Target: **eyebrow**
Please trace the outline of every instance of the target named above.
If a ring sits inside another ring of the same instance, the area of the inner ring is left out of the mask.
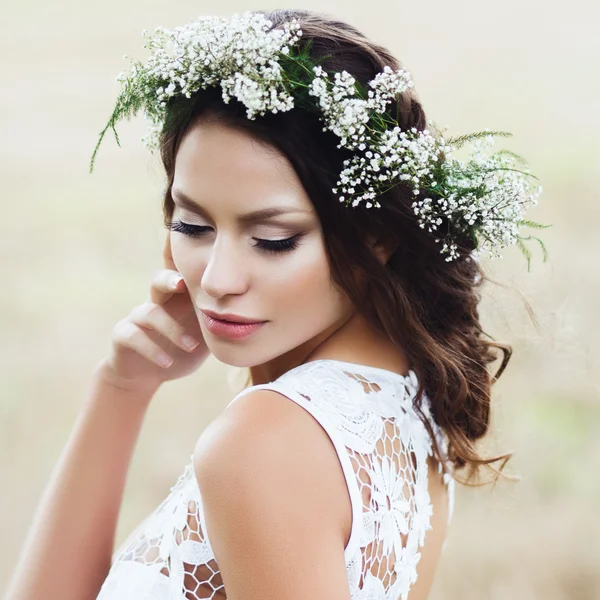
[[[238,220],[244,224],[250,224],[264,222],[284,214],[301,213],[309,212],[294,208],[278,207],[267,207],[238,216]],[[184,193],[180,190],[172,189],[171,194],[173,200],[183,208],[188,210],[205,218],[209,218],[205,210]]]

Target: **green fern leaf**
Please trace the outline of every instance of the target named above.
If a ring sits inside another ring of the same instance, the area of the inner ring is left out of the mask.
[[[525,256],[527,260],[527,269],[529,273],[530,271],[531,257],[531,253],[529,249],[524,244],[523,240],[529,239],[531,238],[524,238],[520,236],[518,236],[516,242],[517,245]]]
[[[497,132],[489,131],[491,132],[482,131],[468,134],[464,134],[460,136],[448,138],[447,137],[446,142],[458,148],[462,147],[466,143],[478,139],[487,138],[485,137],[489,136],[512,137],[513,134],[508,132]]]

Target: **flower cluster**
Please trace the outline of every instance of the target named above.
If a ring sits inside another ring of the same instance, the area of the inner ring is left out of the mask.
[[[410,187],[415,197],[412,207],[420,227],[435,233],[448,262],[460,257],[455,235],[468,236],[475,244],[474,258],[487,249],[496,258],[500,248],[517,243],[529,259],[529,253],[522,243],[526,238],[519,235],[518,226],[546,227],[522,218],[525,205],[536,203],[541,187],[534,190],[527,177],[533,177],[526,168],[516,169],[515,160],[525,162],[518,155],[504,151],[486,157],[483,152],[495,136],[509,133],[484,131],[447,141],[440,133],[413,128],[404,132],[388,109],[389,104],[414,87],[408,71],[387,66],[364,87],[347,71],[329,73],[310,57],[309,44],[301,46],[302,29],[296,20],[277,28],[260,13],[247,12],[230,18],[202,17],[172,31],[158,26],[152,35],[142,32],[151,55],[145,64],[134,61],[129,71],[120,73],[121,92],[110,120],[100,135],[90,165],[92,172],[95,155],[106,131],[111,127],[119,143],[115,125],[120,119],[129,118],[142,109],[149,124],[149,133],[142,140],[151,151],[157,148],[172,98],[179,96],[190,98],[201,89],[220,86],[223,101],[228,104],[233,97],[244,105],[249,119],[266,114],[288,111],[298,105],[317,112],[326,129],[336,134],[340,140],[338,147],[351,151],[351,158],[345,160],[333,193],[348,206],[382,207],[376,198],[398,184]],[[465,143],[473,141],[475,149],[465,163],[451,154]]]
[[[315,66],[313,79],[309,86],[309,94],[317,97],[326,125],[323,129],[329,129],[341,138],[338,148],[345,147],[349,149],[365,150],[369,132],[368,124],[374,114],[385,113],[386,105],[403,93],[412,88],[413,84],[409,73],[402,69],[394,71],[387,65],[369,84],[372,89],[368,90],[367,98],[361,98],[355,77],[345,71],[334,73],[334,82],[330,80],[328,73],[319,66]]]
[[[437,230],[444,218],[452,224],[454,231],[466,235],[477,233],[478,247],[471,253],[476,259],[486,251],[494,258],[500,258],[499,249],[519,242],[518,226],[522,224],[539,225],[522,219],[526,205],[537,205],[542,186],[535,187],[522,175],[530,173],[526,167],[523,171],[516,168],[515,161],[520,158],[508,152],[498,152],[488,157],[484,152],[495,143],[491,134],[473,142],[469,160],[466,164],[450,156],[439,165],[448,193],[433,199],[429,197],[413,202],[412,207],[423,229],[426,225],[430,232]],[[437,242],[443,242],[442,253],[448,253],[447,261],[459,257],[456,244],[449,237],[445,240],[436,237]]]
[[[271,23],[258,14],[247,13],[242,16],[236,14],[230,19],[206,16],[171,31],[159,26],[150,36],[145,29],[141,36],[146,40],[144,47],[153,52],[145,65],[134,62],[131,69],[118,75],[117,79],[128,98],[137,97],[143,105],[150,130],[143,140],[146,147],[151,150],[157,149],[169,99],[179,95],[189,98],[199,90],[221,85],[223,102],[228,103],[233,96],[246,106],[248,119],[268,112],[289,111],[294,105],[293,98],[284,86],[284,75],[277,58],[300,40],[302,32],[297,22],[286,24],[283,29],[267,30]]]
[[[421,132],[414,128],[409,131],[402,131],[398,126],[385,131],[369,143],[363,142],[359,144],[357,153],[350,159],[344,160],[344,168],[341,173],[338,185],[341,189],[342,194],[348,194],[354,207],[365,199],[367,208],[373,206],[371,202],[380,192],[380,185],[396,180],[413,186],[413,193],[418,196],[420,183],[429,180],[435,185],[434,177],[434,169],[440,160],[440,153],[448,148],[442,138],[435,138],[427,129]],[[346,201],[346,196],[340,195],[339,202]],[[380,207],[379,201],[374,201],[375,207]],[[357,188],[363,192],[358,193]]]

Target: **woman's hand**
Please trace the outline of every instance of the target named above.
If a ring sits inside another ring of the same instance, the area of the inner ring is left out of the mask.
[[[166,268],[156,273],[151,285],[149,301],[133,309],[128,317],[118,322],[113,331],[110,352],[97,366],[80,413],[43,496],[32,524],[7,596],[12,600],[79,600],[83,598],[96,598],[110,566],[115,531],[128,470],[148,404],[162,382],[182,377],[194,371],[209,355],[185,282],[181,279],[173,290],[169,285],[178,272],[166,261]],[[192,350],[185,349],[181,339],[185,333],[201,342]],[[163,351],[173,359],[171,366],[163,368],[156,359]]]
[[[117,322],[112,333],[110,354],[101,362],[100,369],[102,376],[115,386],[137,394],[156,390],[163,382],[187,376],[197,369],[210,354],[203,337],[185,281],[176,270],[167,268],[157,272],[151,283],[149,300],[143,304],[136,306],[127,317]],[[187,337],[196,342],[195,347],[185,346]],[[170,364],[160,362],[170,359]]]

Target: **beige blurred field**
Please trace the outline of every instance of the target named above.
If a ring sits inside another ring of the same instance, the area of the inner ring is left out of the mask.
[[[457,488],[455,515],[431,600],[589,600],[600,597],[600,353],[598,349],[600,277],[597,249],[600,215],[600,128],[599,107],[600,4],[582,0],[566,3],[507,1],[498,3],[433,1],[348,3],[306,1],[301,6],[337,14],[391,49],[411,72],[429,117],[448,128],[451,135],[488,128],[514,132],[514,137],[499,145],[524,154],[545,188],[540,203],[527,216],[554,227],[540,232],[551,255],[545,264],[536,246],[530,274],[517,247],[504,251],[504,260],[488,263],[491,277],[522,292],[540,321],[534,328],[518,292],[496,286],[487,286],[481,309],[486,331],[515,347],[512,361],[494,391],[493,429],[482,450],[489,452],[515,451],[506,471],[523,477],[519,483],[500,482],[496,488]],[[0,241],[2,270],[0,400],[0,590],[5,587],[41,493],[70,432],[94,366],[107,351],[112,325],[145,299],[151,274],[161,266],[162,231],[160,205],[163,180],[157,159],[148,155],[139,141],[146,129],[142,116],[119,127],[122,149],[108,136],[100,150],[93,176],[88,174],[89,157],[117,96],[116,75],[127,66],[122,54],[144,57],[140,30],[179,25],[200,14],[229,14],[247,9],[278,6],[227,0],[217,6],[205,3],[127,0],[92,3],[34,1],[5,4],[1,26],[0,169],[4,224]],[[229,368],[213,359],[190,378],[164,386],[150,408],[131,468],[118,529],[117,543],[166,495],[189,457],[199,434],[232,397],[226,378]]]

